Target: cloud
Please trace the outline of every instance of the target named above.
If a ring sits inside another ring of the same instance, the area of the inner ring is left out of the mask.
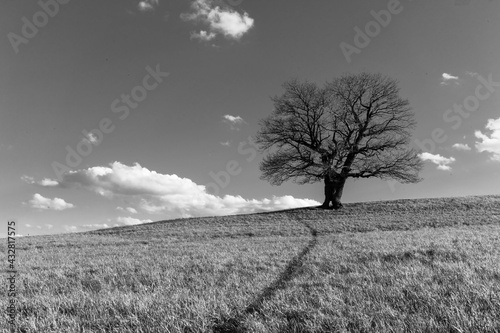
[[[87,229],[103,229],[111,227],[106,224],[85,224],[87,225],[83,225],[80,227]]]
[[[54,187],[58,185],[58,182],[54,180],[46,178],[43,179],[43,180],[36,182],[35,181],[33,177],[25,175],[24,175],[20,178],[24,181],[29,184],[42,186],[45,187]]]
[[[83,137],[82,141],[93,144],[97,145],[99,142],[98,138],[92,132],[88,132],[84,138]]]
[[[198,39],[202,41],[209,41],[215,38],[216,36],[216,34],[212,32],[208,33],[207,31],[203,30],[202,29],[199,33],[195,32],[191,32],[191,39]]]
[[[137,214],[138,213],[137,210],[131,207],[127,207],[125,208],[121,207],[117,207],[117,211],[118,210],[125,212],[128,212],[133,214]]]
[[[64,227],[65,231],[70,232],[76,232],[78,231],[78,227],[77,226],[73,226],[65,225]]]
[[[466,75],[473,77],[477,77],[480,75],[476,72],[466,71],[466,73],[465,71]]]
[[[44,210],[52,210],[61,211],[67,209],[74,208],[74,204],[68,203],[64,200],[60,198],[53,198],[55,199],[46,198],[36,192],[33,197],[29,202],[30,206],[33,208]]]
[[[48,187],[53,187],[58,185],[58,182],[54,180],[46,178],[44,178],[44,179],[38,182],[37,184],[41,186]]]
[[[436,169],[446,171],[451,170],[450,164],[454,162],[455,162],[455,158],[452,157],[448,158],[442,156],[438,154],[433,154],[426,152],[419,154],[419,157],[424,161],[429,161],[439,166]]]
[[[480,141],[476,142],[475,145],[476,149],[480,152],[485,151],[492,154],[491,159],[495,161],[500,161],[500,118],[496,119],[489,119],[485,129],[492,131],[491,135],[484,134],[480,131],[475,131],[475,135]]]
[[[240,196],[225,195],[224,197],[209,194],[205,186],[196,184],[190,179],[180,177],[174,174],[162,174],[143,167],[137,163],[132,166],[128,166],[119,162],[115,162],[106,167],[99,166],[81,170],[73,171],[63,175],[60,187],[81,187],[109,198],[121,197],[134,202],[143,210],[149,213],[165,214],[168,218],[200,216],[239,214],[307,206],[320,205],[316,201],[308,199],[297,199],[291,196],[275,197],[271,199],[245,199]],[[134,223],[141,220],[133,219]]]
[[[225,142],[221,142],[219,143],[223,146],[227,146],[228,148],[231,144],[230,143],[230,141],[227,141]]]
[[[450,74],[446,73],[444,73],[443,72],[442,77],[441,85],[447,85],[451,82],[453,82],[456,84],[458,84],[459,77],[458,76],[454,76]]]
[[[142,0],[144,1],[140,1],[138,5],[138,9],[142,12],[152,11],[153,10],[158,6],[159,2],[159,0]]]
[[[22,180],[27,183],[30,184],[35,184],[34,178],[30,176],[24,175],[22,177],[21,175],[21,180]]]
[[[469,151],[471,150],[470,146],[468,144],[456,143],[452,145],[452,148],[457,149],[455,150]]]
[[[445,80],[458,80],[459,78],[458,76],[454,76],[450,74],[444,73],[443,72],[442,77]]]
[[[223,117],[223,122],[225,122],[229,124],[231,129],[234,130],[239,130],[239,126],[246,122],[240,116],[224,115]]]
[[[192,12],[181,14],[181,18],[185,21],[191,21],[203,24],[208,28],[197,33],[194,35],[202,37],[201,40],[210,40],[215,38],[219,33],[228,39],[238,40],[254,26],[254,19],[250,17],[248,13],[245,12],[241,14],[231,8],[220,3],[217,3],[212,0],[194,0],[191,4]]]
[[[128,217],[118,217],[117,220],[120,224],[129,225],[135,225],[153,222],[150,219],[142,220],[136,218]]]
[[[225,115],[222,117],[227,121],[234,124],[240,124],[244,122],[243,118],[239,116]]]

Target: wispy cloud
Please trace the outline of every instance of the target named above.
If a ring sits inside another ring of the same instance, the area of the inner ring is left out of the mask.
[[[23,180],[25,182],[29,184],[35,184],[35,181],[33,177],[25,175],[23,175],[22,177],[21,175],[21,180]]]
[[[68,225],[64,225],[64,228],[66,232],[76,232],[78,231],[78,227],[76,226]]]
[[[138,3],[138,8],[141,12],[145,12],[154,10],[159,4],[159,0],[143,0]]]
[[[121,207],[117,207],[117,210],[125,212],[130,212],[128,213],[136,214],[138,213],[137,210],[132,207],[127,207],[125,208]]]
[[[25,175],[23,175],[20,179],[27,183],[33,185],[37,185],[45,187],[53,187],[58,185],[58,182],[54,180],[46,178],[45,178],[40,181],[36,182],[33,177]]]
[[[466,73],[465,71],[466,75],[473,77],[477,77],[480,75],[476,72],[466,71]]]
[[[65,200],[60,198],[56,198],[52,199],[44,197],[36,192],[33,197],[29,202],[29,205],[33,208],[43,210],[51,210],[60,211],[72,208],[74,207],[74,205],[65,201]]]
[[[475,136],[480,140],[474,144],[476,148],[479,152],[487,152],[492,154],[491,159],[496,161],[500,161],[500,118],[496,119],[489,119],[485,127],[488,130],[492,133],[489,135],[480,131],[475,131]]]
[[[206,41],[214,38],[219,34],[228,39],[238,40],[254,26],[254,19],[250,17],[248,13],[240,13],[231,8],[213,0],[194,0],[191,5],[191,12],[181,14],[181,18],[185,21],[192,21],[207,26],[198,33],[192,33],[191,38],[195,38]]]
[[[230,143],[230,141],[224,141],[226,142],[221,142],[219,143],[223,146],[227,146],[228,148],[231,144]]]
[[[308,199],[298,199],[291,196],[275,197],[268,199],[245,199],[240,196],[227,195],[223,197],[216,196],[208,193],[205,186],[197,184],[188,178],[182,178],[174,174],[162,174],[148,169],[138,164],[128,166],[118,162],[114,162],[108,167],[99,166],[71,172],[63,175],[60,187],[81,187],[109,198],[124,197],[131,202],[135,202],[141,209],[149,213],[161,213],[170,218],[198,216],[221,215],[244,213],[308,206],[319,205],[316,201]],[[128,222],[137,222],[136,219],[132,220]],[[122,219],[122,224],[127,220]]]
[[[82,141],[93,144],[98,144],[99,142],[98,138],[96,137],[94,133],[90,132],[88,132],[85,137],[84,137]]]
[[[471,149],[471,148],[468,144],[456,143],[452,145],[452,148],[456,150],[465,151],[470,151]]]
[[[216,36],[216,34],[212,32],[208,33],[207,31],[203,30],[199,31],[201,32],[191,32],[191,39],[197,39],[203,41],[209,41],[215,38]]]
[[[111,227],[107,224],[85,224],[87,225],[83,225],[80,227],[87,229],[103,229]]]
[[[451,170],[450,164],[454,162],[455,162],[455,158],[451,157],[447,158],[438,154],[433,154],[426,152],[419,154],[419,157],[424,161],[429,161],[437,165],[437,169],[440,170],[447,171]]]
[[[239,130],[239,126],[245,123],[244,119],[241,117],[240,116],[224,115],[223,118],[223,122],[227,123],[229,124],[231,129],[234,130]]]
[[[152,220],[150,219],[141,220],[136,218],[128,217],[118,217],[117,220],[118,223],[126,225],[135,225],[152,222]]]

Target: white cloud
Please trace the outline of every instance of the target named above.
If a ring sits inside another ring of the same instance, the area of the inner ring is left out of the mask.
[[[55,199],[46,198],[36,192],[33,197],[29,202],[30,206],[33,208],[44,210],[52,210],[61,211],[67,209],[74,208],[74,204],[68,203],[64,200],[60,198],[53,198]]]
[[[88,225],[83,225],[80,227],[87,229],[103,229],[111,227],[106,224],[86,224]]]
[[[44,226],[48,229],[52,229],[53,227],[53,225],[51,224],[44,224]]]
[[[201,32],[191,32],[191,39],[198,39],[202,41],[209,41],[215,38],[216,36],[216,34],[212,32],[208,33],[207,31],[203,30],[199,31]]]
[[[208,31],[202,29],[198,35],[204,35],[205,37],[212,36],[209,40],[214,38],[218,34],[222,34],[225,38],[238,40],[254,26],[254,19],[250,17],[248,13],[245,12],[242,14],[227,6],[220,6],[212,0],[194,0],[191,5],[192,12],[181,14],[181,18],[186,21],[190,21],[199,22],[207,26]]]
[[[70,232],[76,232],[78,231],[78,227],[77,226],[73,226],[65,225],[64,227],[65,231]]]
[[[46,187],[53,187],[58,185],[58,182],[54,180],[46,178],[45,178],[36,184]]]
[[[21,180],[23,180],[25,182],[29,184],[34,184],[35,182],[33,177],[25,175],[23,175],[22,177],[21,175]]]
[[[450,164],[456,161],[454,157],[447,158],[438,154],[433,154],[426,152],[419,154],[419,157],[424,161],[429,161],[439,166],[436,169],[446,171],[451,170]]]
[[[231,129],[234,130],[239,130],[239,126],[245,123],[245,122],[242,117],[238,116],[233,116],[228,114],[223,116],[223,122],[225,122],[229,124]]]
[[[150,219],[142,220],[130,217],[118,217],[117,220],[119,223],[127,225],[135,225],[140,224],[153,222]]]
[[[20,178],[24,181],[29,184],[42,186],[45,187],[53,187],[58,185],[58,182],[54,180],[46,178],[43,179],[43,180],[36,182],[33,177],[25,175],[24,175]]]
[[[455,150],[469,151],[471,150],[470,146],[468,144],[456,143],[452,145],[452,148],[457,149]]]
[[[485,129],[492,131],[491,135],[484,134],[480,131],[475,131],[475,135],[480,141],[476,142],[475,145],[476,149],[480,152],[486,151],[492,154],[491,159],[496,161],[500,161],[500,118],[496,119],[489,119]]]
[[[243,118],[239,116],[225,115],[222,117],[227,121],[234,124],[240,124],[244,122]]]
[[[125,212],[130,212],[128,213],[136,214],[138,213],[137,210],[132,207],[127,207],[125,208],[121,207],[117,207],[117,210]]]
[[[150,213],[160,213],[168,216],[167,218],[248,213],[298,207],[319,205],[317,201],[306,199],[297,199],[291,196],[275,197],[271,199],[251,200],[245,199],[240,196],[227,195],[223,197],[209,194],[205,186],[196,184],[192,180],[174,175],[157,173],[149,170],[136,163],[131,167],[118,162],[114,162],[108,167],[95,167],[71,172],[62,176],[60,187],[67,187],[79,186],[110,198],[117,196],[125,197],[129,200],[136,202],[140,208]],[[140,221],[134,218],[135,222]]]
[[[92,132],[88,132],[84,138],[83,139],[85,142],[93,144],[97,144],[99,140],[98,139]]]
[[[154,10],[158,5],[159,4],[159,0],[142,0],[144,1],[140,1],[138,5],[138,9],[143,12],[150,11]]]
[[[225,146],[229,147],[230,145],[230,141],[225,141],[227,142],[221,142],[219,143],[223,146]]]
[[[454,76],[450,74],[444,73],[443,72],[442,77],[445,80],[456,80],[460,78],[458,76]]]
[[[458,84],[459,77],[458,76],[454,76],[450,74],[446,73],[444,73],[443,72],[442,77],[441,85],[446,85],[450,83],[451,82],[455,82],[453,83]]]

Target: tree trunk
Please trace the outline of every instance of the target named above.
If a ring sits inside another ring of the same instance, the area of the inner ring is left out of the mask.
[[[324,182],[325,196],[325,200],[321,206],[323,208],[328,209],[330,206],[330,202],[333,202],[334,196],[335,187],[334,184],[326,174],[325,176]]]
[[[341,178],[336,182],[332,191],[332,200],[333,208],[335,209],[339,209],[343,207],[342,202],[341,204],[341,199],[343,192],[343,190],[346,180],[345,178]]]

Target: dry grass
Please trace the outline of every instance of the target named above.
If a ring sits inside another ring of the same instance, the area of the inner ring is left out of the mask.
[[[349,204],[341,211],[301,209],[273,213],[167,221],[131,227],[124,227],[79,234],[21,238],[17,240],[19,270],[17,318],[18,332],[500,332],[500,195],[444,199],[404,200],[386,202]],[[4,241],[0,250],[5,255],[6,249]],[[6,300],[2,297],[0,304],[5,309]]]

